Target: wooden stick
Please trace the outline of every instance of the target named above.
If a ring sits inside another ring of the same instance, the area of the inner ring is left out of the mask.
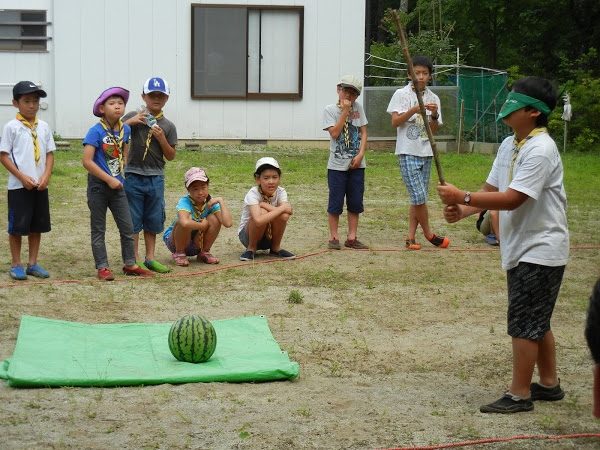
[[[418,102],[432,150],[440,184],[445,186],[445,182],[438,154],[435,140],[432,133],[429,121],[427,117],[426,111],[423,100],[422,94],[418,88],[416,88],[415,92],[417,96]],[[394,17],[398,35],[400,39],[402,47],[407,63],[409,75],[415,84],[417,79],[414,72],[414,69],[403,30],[396,11],[394,10],[392,13]]]

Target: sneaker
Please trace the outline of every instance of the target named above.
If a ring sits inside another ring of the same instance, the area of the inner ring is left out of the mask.
[[[254,252],[247,250],[240,256],[240,260],[243,261],[253,261],[254,257]]]
[[[560,379],[559,382],[556,386],[549,388],[550,387],[545,387],[536,382],[530,385],[531,396],[531,400],[535,401],[539,400],[544,401],[556,401],[561,400],[565,397],[565,392],[560,388]]]
[[[495,234],[491,233],[486,236],[486,240],[487,244],[494,246],[498,246],[499,244],[499,243]]]
[[[102,280],[109,281],[113,281],[114,277],[112,273],[109,268],[105,268],[103,269],[99,269],[98,272],[98,278]]]
[[[290,260],[295,259],[296,256],[292,253],[286,250],[282,249],[281,248],[278,252],[270,251],[270,255],[279,257],[283,259]]]
[[[134,263],[145,270],[149,270],[146,264],[144,264],[146,263],[141,261],[137,261]]]
[[[137,263],[136,264],[140,267],[147,269],[145,270],[150,270],[154,272],[161,273],[167,273],[171,270],[169,268],[163,265],[156,260],[145,260],[143,264]]]
[[[217,264],[219,263],[219,259],[215,257],[209,252],[200,252],[197,256],[197,260],[201,262],[203,262],[207,264]]]
[[[535,408],[531,397],[529,398],[521,398],[517,400],[514,399],[513,395],[507,392],[498,400],[490,404],[480,406],[480,412],[485,413],[493,413],[508,414],[520,412],[531,411]]]
[[[405,242],[406,247],[410,250],[418,250],[422,247],[418,244],[417,244],[414,238],[407,238]]]
[[[9,274],[12,279],[19,280],[27,280],[28,278],[22,266],[18,265],[10,268]]]
[[[39,266],[36,262],[32,265],[27,264],[26,274],[28,275],[32,275],[39,278],[49,278],[50,274]]]
[[[154,272],[148,270],[136,265],[136,267],[132,269],[127,267],[128,266],[123,266],[123,273],[128,276],[149,276],[154,275]]]
[[[333,239],[329,241],[328,242],[328,248],[330,249],[337,250],[341,250],[341,246],[340,243],[338,239]]]
[[[370,248],[356,239],[351,240],[347,239],[344,244],[345,247],[353,249],[367,249]]]
[[[449,246],[450,242],[451,241],[447,238],[442,236],[438,236],[432,233],[432,237],[428,240],[434,245],[441,248],[445,248]]]

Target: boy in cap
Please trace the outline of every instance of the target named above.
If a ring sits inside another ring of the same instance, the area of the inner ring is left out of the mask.
[[[34,83],[22,80],[13,87],[13,106],[18,109],[17,116],[4,126],[0,143],[0,161],[9,172],[8,187],[8,225],[9,243],[12,259],[11,268],[9,272],[10,277],[16,280],[26,280],[28,275],[44,278],[49,277],[49,273],[37,264],[37,260],[42,233],[51,231],[48,188],[54,162],[53,152],[56,148],[49,125],[38,118],[39,99],[47,97],[47,93]],[[24,271],[21,261],[22,236],[28,236],[29,255],[27,267]]]
[[[83,141],[83,165],[88,171],[87,199],[90,212],[91,234],[91,245],[98,276],[101,280],[110,281],[115,279],[109,267],[105,241],[107,209],[110,209],[120,234],[121,252],[124,265],[123,269],[124,275],[139,276],[153,275],[153,272],[144,269],[135,264],[133,225],[126,195],[123,189],[124,177],[124,167],[127,157],[130,128],[121,121],[129,95],[129,91],[119,87],[113,87],[104,91],[94,103],[93,114],[101,120],[91,127]]]
[[[222,197],[211,197],[209,193],[209,179],[203,168],[193,167],[186,172],[184,179],[188,194],[180,199],[176,207],[177,217],[167,229],[163,236],[163,240],[171,252],[175,264],[179,266],[189,266],[188,256],[197,256],[197,260],[209,264],[218,264],[219,260],[211,254],[211,248],[221,230],[221,226],[228,228],[233,224],[232,217],[225,202]]]
[[[256,162],[254,177],[257,185],[251,188],[245,196],[241,220],[238,229],[238,235],[241,243],[246,247],[246,251],[239,257],[241,261],[252,261],[257,250],[270,250],[270,255],[286,259],[294,259],[295,255],[288,251],[281,248],[281,242],[289,219],[293,211],[288,199],[286,190],[280,186],[281,169],[278,163],[273,157],[263,157]]]
[[[479,407],[482,413],[513,413],[533,410],[535,400],[557,401],[564,397],[557,374],[554,336],[550,324],[569,254],[569,235],[566,216],[566,195],[563,184],[563,167],[557,147],[547,131],[548,117],[558,101],[556,88],[547,80],[537,77],[526,77],[515,81],[498,117],[515,131],[502,142],[486,182],[478,192],[461,191],[451,184],[438,185],[438,193],[445,206],[444,215],[449,224],[485,209],[500,210],[500,224],[502,268],[507,271],[508,302],[507,331],[511,338],[513,355],[512,366],[512,381],[509,389],[498,401]],[[536,364],[539,372],[539,382],[531,383]]]
[[[146,105],[137,112],[130,112],[123,117],[123,122],[131,127],[131,135],[128,160],[125,169],[125,188],[134,227],[134,245],[137,264],[141,267],[160,273],[167,273],[170,269],[155,259],[156,236],[164,231],[165,218],[164,179],[164,168],[166,161],[171,161],[176,157],[177,133],[175,125],[163,115],[163,108],[169,98],[170,92],[168,84],[163,78],[153,77],[145,81],[141,96]],[[143,230],[145,246],[145,257],[143,261],[139,255],[139,234]]]
[[[424,235],[433,245],[443,248],[447,248],[450,242],[448,238],[436,235],[430,230],[427,203],[433,153],[421,112],[415,89],[419,89],[422,93],[426,114],[432,133],[437,132],[439,126],[442,122],[440,98],[426,87],[431,78],[433,67],[431,60],[425,56],[415,56],[411,59],[417,80],[411,80],[410,73],[408,76],[410,83],[404,87],[395,91],[388,106],[387,111],[392,116],[391,125],[397,129],[397,140],[395,150],[398,160],[402,178],[409,194],[410,203],[409,212],[409,229],[405,244],[409,250],[417,250],[421,247],[416,241],[416,232],[419,224]]]
[[[348,234],[343,246],[353,249],[367,249],[368,247],[357,239],[357,233],[359,214],[363,212],[364,181],[366,164],[364,158],[367,140],[367,120],[362,105],[356,101],[362,90],[362,82],[356,77],[352,75],[346,75],[337,83],[337,90],[338,100],[336,104],[330,104],[325,107],[323,118],[323,129],[329,132],[330,138],[330,153],[327,166],[328,172],[329,199],[327,208],[330,233],[328,248],[337,250],[341,249],[338,232],[339,218],[343,211],[344,199],[346,199],[348,222]]]

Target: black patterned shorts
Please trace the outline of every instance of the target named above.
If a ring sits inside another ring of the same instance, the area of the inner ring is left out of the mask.
[[[518,266],[508,271],[507,276],[508,295],[507,330],[511,337],[535,340],[543,340],[544,336],[550,329],[550,322],[566,266],[551,267],[521,262]]]

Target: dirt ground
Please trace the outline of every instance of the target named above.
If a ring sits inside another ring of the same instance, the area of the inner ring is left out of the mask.
[[[588,299],[600,268],[599,242],[590,247],[573,249],[553,319],[560,378],[567,394],[563,402],[537,403],[533,412],[505,416],[480,414],[479,405],[498,399],[508,387],[511,376],[511,351],[506,329],[506,283],[498,249],[485,244],[472,223],[445,225],[435,200],[430,207],[434,228],[452,239],[450,249],[437,249],[422,240],[423,250],[412,252],[403,249],[404,225],[373,219],[378,203],[373,199],[361,220],[360,238],[373,248],[367,251],[326,251],[326,217],[313,214],[298,215],[286,231],[285,247],[300,256],[296,261],[272,261],[261,254],[254,263],[240,263],[241,248],[234,229],[224,230],[212,250],[222,261],[216,268],[194,262],[187,268],[176,268],[171,274],[147,279],[118,277],[114,283],[102,283],[95,280],[85,232],[53,233],[42,243],[45,266],[53,275],[48,283],[11,283],[3,267],[0,274],[0,361],[12,355],[22,314],[89,323],[170,322],[187,313],[201,314],[213,320],[265,314],[275,338],[301,368],[297,380],[254,384],[203,383],[117,388],[15,389],[0,381],[0,449],[364,449],[455,444],[465,445],[489,439],[497,441],[474,448],[600,449],[600,423],[591,417],[592,365],[583,335]],[[62,204],[69,202],[84,204],[85,192],[77,191],[54,207],[53,218],[57,227],[77,229],[76,212]],[[110,261],[119,261],[116,230],[109,230]],[[159,246],[158,258],[169,262],[168,251]],[[9,254],[7,241],[0,239],[0,253]],[[290,302],[291,291],[299,292],[302,302]],[[561,440],[537,440],[533,436],[561,436]],[[236,214],[242,207],[234,203],[230,207]],[[531,436],[521,440],[506,440],[518,436]]]

